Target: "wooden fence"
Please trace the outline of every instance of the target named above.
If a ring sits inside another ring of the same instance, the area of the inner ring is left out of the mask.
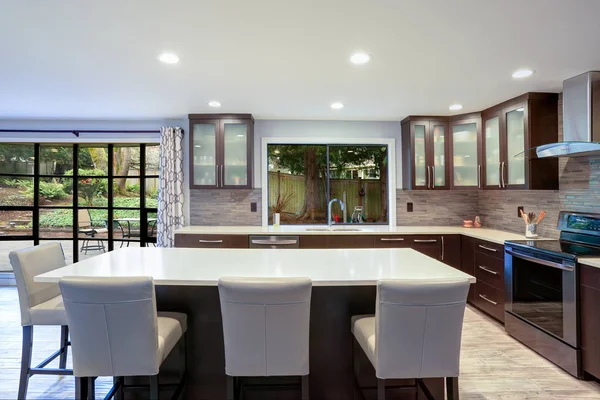
[[[378,218],[381,214],[381,182],[378,180],[364,179],[331,179],[330,181],[332,198],[344,199],[344,192],[346,196],[345,201],[347,208],[347,214],[348,218],[351,216],[355,206],[359,206],[359,193],[362,185],[364,189],[365,194],[362,198],[363,213],[369,220]],[[301,212],[305,201],[305,187],[304,176],[293,175],[275,172],[268,172],[269,207],[273,206],[276,203],[279,192],[283,196],[289,193],[293,193],[293,196],[284,211],[297,214]],[[320,180],[319,185],[320,204],[321,204],[319,211],[325,212],[326,208],[325,199],[325,188],[323,180]],[[339,210],[336,204],[335,209]]]

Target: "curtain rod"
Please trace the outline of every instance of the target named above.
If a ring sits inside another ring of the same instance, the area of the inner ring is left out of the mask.
[[[160,133],[160,130],[48,130],[10,129],[0,129],[0,132],[13,133],[70,133],[78,137],[80,133]]]

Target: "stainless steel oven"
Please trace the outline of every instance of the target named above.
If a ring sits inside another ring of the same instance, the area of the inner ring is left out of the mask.
[[[578,291],[578,284],[575,257],[564,257],[547,253],[538,249],[526,248],[519,245],[511,245],[508,241],[505,247],[505,311],[534,327],[559,340],[564,342],[574,348],[579,348],[578,329],[578,309],[577,305]]]

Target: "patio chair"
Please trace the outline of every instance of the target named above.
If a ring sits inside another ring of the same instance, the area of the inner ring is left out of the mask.
[[[85,252],[86,255],[88,251],[99,250],[105,252],[106,250],[103,242],[95,237],[96,235],[109,232],[107,228],[99,228],[94,226],[90,213],[88,209],[79,209],[78,212],[78,232],[87,236],[89,239],[83,239],[81,248],[79,252]],[[96,244],[94,245],[90,244],[90,240],[95,240]]]

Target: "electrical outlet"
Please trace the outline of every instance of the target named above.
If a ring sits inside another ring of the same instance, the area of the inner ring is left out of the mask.
[[[413,204],[412,202],[408,202],[407,205],[407,212],[413,212]]]
[[[521,218],[521,212],[525,213],[524,212],[524,207],[522,206],[518,206],[517,217],[520,218]]]
[[[251,210],[249,211],[253,212],[257,212],[257,203],[255,202],[251,202],[250,204],[251,206]]]

